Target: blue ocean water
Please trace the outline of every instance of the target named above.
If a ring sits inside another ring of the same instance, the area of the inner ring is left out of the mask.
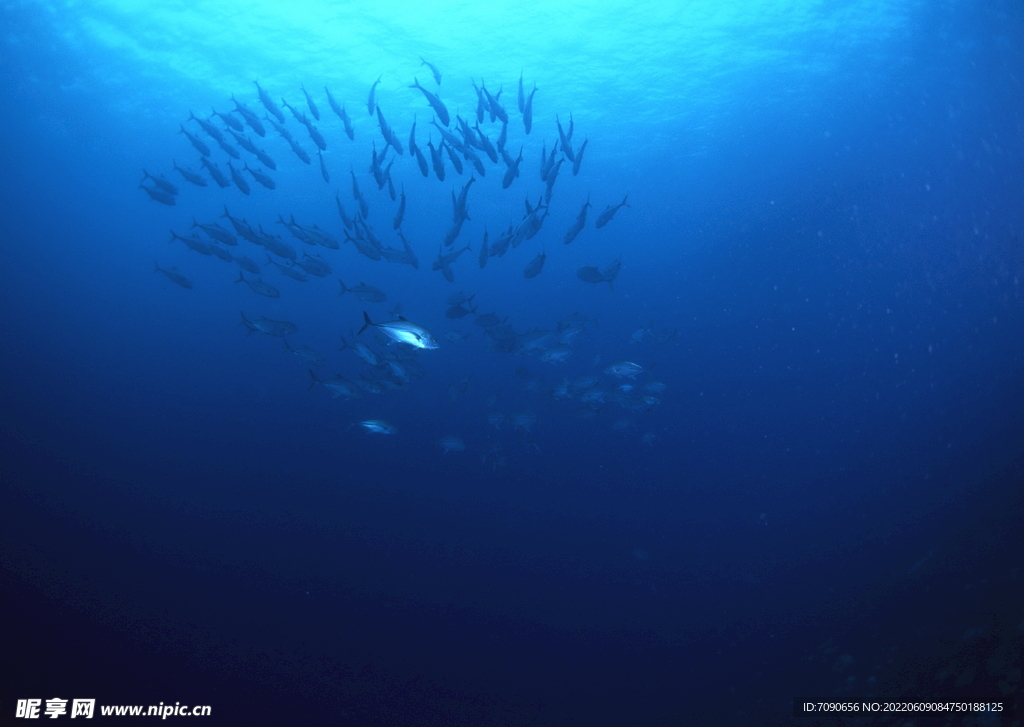
[[[1000,715],[943,714],[941,724],[1019,724],[1024,620],[1021,555],[1024,325],[1022,7],[1015,2],[654,2],[418,3],[5,1],[2,6],[0,194],[4,210],[2,568],[7,630],[0,653],[0,723],[19,723],[17,700],[95,698],[98,705],[207,704],[214,724],[477,725],[899,724],[898,715],[793,717],[793,702],[1001,702]],[[240,267],[169,238],[217,221],[234,234],[224,209],[331,267],[329,276],[290,280],[248,239],[220,251],[250,257],[281,296],[270,299],[237,282]],[[495,145],[503,127],[473,89],[486,87],[508,116],[506,151],[521,173],[502,188],[508,165],[475,136],[483,177],[460,151],[444,152],[445,180],[421,174],[407,144],[413,122],[428,165],[442,126],[414,80],[443,100],[458,140],[458,115]],[[265,117],[256,81],[279,107],[285,99],[323,135],[325,180],[312,134],[283,106],[283,126],[311,159],[305,164],[266,119],[264,137],[232,117],[278,167],[269,171],[213,116],[237,162],[192,118],[233,111],[232,97]],[[408,201],[401,226],[419,267],[360,255],[351,236],[403,250],[393,222],[399,206],[369,168],[389,146],[367,97],[379,76],[373,99],[400,142],[380,162]],[[180,128],[206,144],[218,169],[264,168],[276,186],[218,187]],[[364,326],[364,310],[375,324],[405,317],[435,336],[438,348],[415,349]],[[480,242],[541,225],[480,267]],[[280,215],[336,239],[339,249],[304,242],[276,221]],[[140,186],[143,170],[176,186],[173,206],[153,199]],[[241,315],[295,324],[285,339],[240,326]],[[473,174],[465,222],[450,248],[454,200]],[[339,294],[338,280],[384,290],[384,303]],[[370,213],[346,231],[337,204],[355,219],[354,175]],[[519,78],[534,101],[529,135],[518,107]],[[325,87],[352,118],[353,140],[329,105]],[[433,261],[469,244],[446,278]],[[541,156],[562,164],[547,197]],[[324,356],[322,367],[289,354],[283,342]],[[587,223],[569,245],[563,240],[589,198]],[[355,340],[393,364],[360,361]],[[358,425],[383,419],[397,431],[380,435]],[[471,315],[446,316],[460,292]],[[204,188],[187,181],[174,164],[203,175]],[[154,264],[188,278],[189,288],[154,270]],[[547,255],[540,274],[523,275],[538,254]],[[490,330],[475,318],[489,312],[504,322]],[[308,372],[347,387],[339,397]],[[609,278],[612,284],[581,279],[585,267]],[[624,361],[641,369],[619,377],[611,367]],[[599,215],[627,198],[600,229]]]

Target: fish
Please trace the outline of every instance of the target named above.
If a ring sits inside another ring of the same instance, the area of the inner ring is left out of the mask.
[[[254,332],[261,332],[268,335],[279,337],[290,335],[298,331],[298,326],[292,322],[272,320],[264,317],[252,319],[247,318],[242,311],[242,320],[240,324],[247,328],[249,333]]]
[[[486,135],[479,128],[478,124],[475,129],[478,142],[477,146],[485,152],[492,163],[497,163],[498,158],[498,154],[494,146]],[[503,124],[503,129],[507,128],[507,124]]]
[[[537,422],[537,416],[531,412],[527,411],[514,412],[509,415],[508,419],[515,430],[527,432],[531,431],[532,426]]]
[[[350,169],[350,173],[352,181],[352,187],[353,197],[358,204],[360,209],[360,213],[363,218],[368,218],[368,214],[369,210],[368,205],[360,191],[357,180],[354,175],[354,170]]]
[[[451,246],[459,235],[465,220],[465,218],[459,218],[449,230],[444,239],[443,244],[446,247]]]
[[[522,147],[519,154],[519,155],[514,161],[512,165],[508,167],[504,175],[502,183],[502,188],[506,190],[519,175],[519,165],[522,160]]]
[[[499,151],[504,157],[504,151],[507,140],[508,127],[508,123],[503,123],[501,131],[495,145]]]
[[[541,361],[552,363],[563,363],[572,355],[573,351],[569,346],[559,345],[544,351],[540,356]]]
[[[349,292],[364,302],[379,303],[387,301],[387,296],[385,292],[374,287],[361,283],[357,286],[351,287],[346,287],[342,280],[339,279],[340,289],[339,296]]]
[[[240,114],[253,131],[255,131],[259,136],[264,137],[266,133],[265,129],[260,121],[258,116],[250,109],[245,104],[237,101],[232,94],[231,100],[235,103],[236,111]]]
[[[325,90],[330,105],[332,109],[341,120],[346,134],[350,140],[354,140],[354,130],[350,118],[344,105],[339,106],[325,85]]]
[[[445,313],[446,317],[452,319],[459,319],[475,312],[476,308],[468,309],[459,304],[460,305],[449,306]]]
[[[498,318],[495,313],[487,313],[476,317],[474,321],[476,325],[486,328],[496,326],[504,322],[503,320]]]
[[[444,144],[446,145],[442,145],[445,149],[452,164],[455,169],[457,174],[462,175],[464,170],[464,167],[462,162],[451,146]]]
[[[449,283],[454,282],[454,275],[451,269],[451,265],[457,260],[460,255],[469,249],[468,245],[465,247],[447,254],[443,254],[439,251],[438,257],[432,265],[432,270],[440,270],[445,278]]]
[[[308,282],[308,277],[304,271],[295,267],[292,265],[283,265],[275,261],[268,255],[267,257],[266,264],[273,264],[285,275],[300,282]]]
[[[252,274],[259,275],[261,271],[259,266],[249,258],[243,255],[234,255],[233,258],[234,262],[240,266],[240,268],[251,273]]]
[[[552,195],[554,185],[556,181],[561,166],[565,159],[559,159],[551,168],[548,173],[546,181],[545,198],[546,202],[549,202]]]
[[[394,321],[379,323],[373,323],[367,313],[363,311],[364,324],[359,333],[363,332],[367,327],[376,327],[390,338],[398,342],[407,344],[420,349],[435,349],[439,347],[431,333],[421,326],[415,324],[400,316]]]
[[[403,183],[400,199],[399,206],[393,221],[393,229],[398,230],[401,226],[404,219],[406,204],[406,196],[404,190],[404,185]]]
[[[496,119],[500,119],[504,123],[508,123],[508,117],[503,107],[498,100],[501,94],[500,89],[496,96],[489,93],[486,88],[482,88],[483,92],[488,103],[490,114],[490,118],[492,122]]]
[[[319,277],[327,277],[332,273],[332,269],[330,265],[318,255],[316,256],[311,256],[306,253],[302,258],[296,261],[296,264],[303,269],[306,273]]]
[[[308,92],[304,87],[304,85],[299,85],[305,97],[310,112],[316,120],[320,120],[320,114],[318,109],[316,105],[310,96]]]
[[[290,111],[295,120],[301,122],[299,123],[308,124],[309,123],[307,118],[304,114],[297,110],[289,104],[286,100],[282,98],[282,105]]]
[[[376,108],[375,93],[377,85],[381,82],[382,74],[372,85],[369,92],[367,103],[368,115],[373,116],[375,112]]]
[[[176,266],[169,269],[161,268],[156,262],[154,272],[161,272],[170,280],[180,286],[187,289],[193,289],[193,282],[189,279],[177,271]]]
[[[263,165],[272,170],[276,170],[277,166],[273,159],[262,149],[256,148],[254,152],[253,152],[258,159]]]
[[[653,325],[653,321],[645,327],[640,328],[634,331],[629,337],[628,341],[632,344],[639,343],[651,335],[651,328]]]
[[[415,141],[416,119],[414,114],[414,121],[411,128],[408,142],[410,153],[414,155],[416,154],[419,148]]]
[[[325,151],[327,147],[326,141],[322,135],[314,125],[308,121],[304,124],[310,137],[319,150]]]
[[[307,369],[311,378],[310,389],[319,384],[331,391],[334,399],[341,396],[347,399],[353,399],[361,397],[362,393],[359,387],[354,383],[346,379],[340,375],[336,375],[332,379],[324,380],[319,379],[311,369]]]
[[[426,160],[418,146],[413,152],[415,158],[422,175],[425,177],[429,177],[429,168]]]
[[[329,173],[326,167],[322,154],[322,153],[318,148],[318,155],[320,168],[322,177],[324,181],[329,183],[330,179]]]
[[[613,283],[617,276],[621,267],[621,261],[617,261],[603,269],[599,269],[591,266],[586,266],[577,270],[577,277],[585,282],[596,283],[609,282],[610,289],[614,290]]]
[[[484,235],[478,255],[478,263],[480,268],[483,269],[486,265],[489,256],[488,245],[488,232],[486,226],[485,227]]]
[[[143,169],[143,182],[148,178],[160,189],[165,192],[172,195],[177,195],[179,192],[176,186],[163,176],[155,177]]]
[[[229,130],[236,142],[244,149],[250,153],[257,154],[257,149],[248,137],[241,135],[232,130]]]
[[[180,125],[179,133],[185,134],[189,141],[198,152],[204,157],[210,156],[211,151],[205,143],[197,137],[184,129],[183,125]]]
[[[605,278],[598,268],[591,266],[585,266],[577,270],[577,277],[586,282],[595,283],[605,282]]]
[[[208,185],[205,179],[200,175],[188,169],[183,168],[176,164],[176,161],[173,161],[173,168],[179,172],[186,180],[197,186],[206,187]]]
[[[499,237],[497,241],[490,244],[489,255],[493,257],[502,257],[508,249],[511,240],[515,233],[513,228],[510,227],[508,230]]]
[[[570,244],[584,228],[586,223],[587,210],[591,207],[588,194],[587,200],[580,210],[573,225],[567,231],[563,240],[564,244]]]
[[[439,440],[438,444],[442,449],[443,453],[447,454],[451,452],[463,452],[466,448],[465,442],[461,438],[454,435],[446,435]]]
[[[525,95],[523,83],[523,75],[521,71],[518,83],[518,89],[517,104],[519,112],[522,114],[525,109]]]
[[[541,252],[528,264],[524,270],[524,278],[533,278],[540,274],[546,260],[546,254]]]
[[[638,364],[628,361],[623,361],[609,365],[604,369],[604,373],[619,378],[628,378],[632,379],[644,371],[643,367]]]
[[[219,242],[223,243],[230,246],[237,246],[237,239],[229,232],[216,223],[208,224],[204,224],[196,222],[194,216],[192,228],[198,227],[211,237]]]
[[[233,182],[243,194],[250,195],[250,188],[248,183],[238,170],[234,168],[229,160],[228,165],[229,170]]]
[[[378,119],[378,123],[383,137],[388,144],[400,155],[404,154],[404,150],[399,139],[385,119],[379,105],[378,104],[376,111]]]
[[[169,206],[174,206],[176,203],[174,195],[168,193],[161,189],[155,188],[140,184],[139,188],[143,189],[149,196],[153,200]]]
[[[415,88],[421,91],[443,125],[447,127],[450,125],[450,118],[448,110],[438,96],[425,89],[418,83],[418,79],[414,78],[414,84],[408,88]]]
[[[381,357],[375,352],[363,343],[354,340],[351,344],[341,336],[342,345],[339,350],[351,349],[362,361],[372,367],[378,367],[381,363]]]
[[[284,350],[296,356],[307,366],[323,366],[327,363],[323,355],[308,347],[304,346],[297,348],[292,348],[285,337],[283,340],[284,346]]]
[[[486,104],[481,90],[472,79],[470,79],[477,96],[477,105],[475,113],[477,118],[478,123],[483,123]]]
[[[426,65],[430,70],[437,85],[441,85],[441,74],[434,64],[427,61],[420,55],[421,62],[421,66]]]
[[[466,146],[462,152],[464,157],[470,160],[476,171],[481,177],[486,176],[486,171],[479,157]]]
[[[397,232],[397,233],[403,245],[408,261],[415,269],[419,269],[419,263],[416,255],[410,244],[400,229]]]
[[[433,169],[439,181],[444,181],[445,175],[444,164],[440,149],[435,149],[430,140],[428,140],[428,148],[430,153]],[[441,146],[443,147],[444,142],[440,142]]]
[[[470,178],[460,191],[458,198],[453,200],[453,221],[456,222],[461,219],[470,219],[467,208],[467,199],[469,189],[476,180],[474,176]]]
[[[252,280],[244,278],[241,271],[239,271],[239,279],[234,282],[243,282],[247,284],[253,292],[271,298],[280,298],[280,293],[276,287],[264,282],[260,279]]]
[[[307,164],[311,164],[311,159],[308,154],[294,139],[290,138],[287,140],[292,150],[300,160]]]
[[[455,342],[463,341],[468,339],[471,335],[471,334],[456,330],[453,330],[445,332],[444,337],[448,340]]]
[[[203,156],[200,161],[210,174],[218,185],[218,187],[225,188],[231,185],[227,178],[215,163],[210,161]]]
[[[189,110],[190,119],[197,122],[208,136],[219,142],[223,142],[224,140],[223,135],[219,129],[208,121],[197,117]]]
[[[276,185],[272,178],[271,178],[261,170],[254,170],[250,168],[245,164],[243,168],[251,173],[254,179],[267,189],[275,189]]]
[[[257,87],[260,100],[268,112],[277,118],[281,124],[285,124],[285,118],[282,112],[276,105],[270,96],[260,85],[257,81],[253,81]]]
[[[221,149],[226,153],[232,158],[238,160],[241,158],[239,152],[235,148],[230,145],[222,138],[216,140]]]
[[[525,132],[528,136],[532,129],[532,107],[534,95],[538,89],[537,90],[536,84],[530,93],[525,102],[522,115]]]
[[[586,137],[583,143],[576,151],[575,158],[573,161],[572,170],[573,177],[578,175],[583,156],[589,141]]]
[[[276,236],[264,233],[260,225],[259,243],[270,252],[280,257],[295,261],[297,257],[296,251],[292,247]]]
[[[393,434],[397,433],[397,428],[393,425],[383,420],[377,419],[371,419],[358,422],[358,425],[362,427],[369,432],[380,434]]]
[[[561,149],[565,155],[571,162],[575,159],[570,139],[571,133],[567,137],[556,114],[556,122],[558,130]]]
[[[623,206],[630,206],[627,204],[628,194],[624,198],[622,202],[617,205],[608,205],[604,211],[600,214],[595,223],[595,228],[602,228],[609,222],[612,220],[616,212]]]

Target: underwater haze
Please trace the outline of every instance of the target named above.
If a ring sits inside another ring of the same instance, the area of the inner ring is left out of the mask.
[[[94,720],[119,722],[117,708],[207,705],[203,724],[407,726],[1021,724],[1024,639],[1024,241],[1024,6],[1009,0],[795,0],[362,3],[242,1],[0,0],[0,190],[4,227],[0,505],[0,724],[72,718],[75,700],[95,700]],[[805,703],[999,704],[941,713],[796,714]]]

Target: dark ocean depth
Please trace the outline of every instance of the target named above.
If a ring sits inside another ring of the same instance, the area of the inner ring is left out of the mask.
[[[0,415],[0,725],[73,719],[73,700],[95,700],[95,721],[123,724],[155,718],[107,715],[117,705],[209,705],[210,715],[165,719],[215,725],[489,726],[862,725],[1019,725],[1024,717],[1024,8],[1019,2],[666,2],[377,4],[0,0],[0,200],[3,250]],[[965,710],[864,713],[873,704],[975,704]],[[804,702],[857,706],[856,713],[793,714]]]

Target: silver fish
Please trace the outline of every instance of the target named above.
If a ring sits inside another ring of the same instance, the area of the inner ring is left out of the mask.
[[[363,332],[366,328],[372,326],[378,328],[386,335],[396,341],[410,345],[416,348],[427,349],[437,349],[438,345],[432,334],[423,327],[413,323],[401,316],[396,320],[382,323],[373,323],[364,310],[364,324],[359,333]]]

